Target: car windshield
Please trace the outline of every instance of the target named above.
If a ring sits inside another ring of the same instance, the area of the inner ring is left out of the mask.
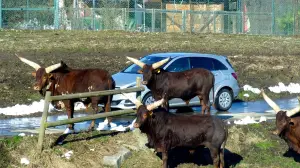
[[[162,60],[166,58],[167,57],[162,57],[150,56],[146,56],[141,59],[140,60],[140,61],[149,65],[157,62]],[[122,71],[122,72],[127,73],[138,73],[137,71],[142,68],[138,66],[139,65],[133,64],[131,65]],[[171,59],[166,63],[162,66],[162,67],[170,61]]]

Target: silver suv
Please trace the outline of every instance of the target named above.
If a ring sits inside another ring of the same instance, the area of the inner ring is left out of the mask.
[[[227,111],[231,106],[233,101],[237,96],[240,89],[237,80],[237,76],[233,68],[225,56],[219,56],[210,54],[192,53],[158,53],[154,54],[148,55],[139,60],[147,64],[152,64],[168,57],[172,58],[160,68],[162,68],[166,70],[171,72],[175,72],[184,71],[193,68],[204,68],[210,70],[214,74],[215,78],[215,94],[214,92],[215,99],[215,103],[217,110],[222,111]],[[140,68],[137,64],[132,64],[123,70],[117,73],[112,76],[116,83],[116,89],[121,89],[133,87],[136,85],[136,77],[142,77],[142,75],[137,72]],[[113,96],[112,108],[123,109],[128,109],[136,107],[132,102],[122,95],[118,94]],[[151,91],[144,85],[145,89],[142,93],[141,97],[144,104],[150,104],[155,100],[152,98]],[[178,98],[174,98],[169,101],[170,107],[181,107],[186,106],[186,103],[182,100]],[[190,102],[189,106],[200,106],[199,98],[196,95]],[[212,91],[211,89],[210,96],[210,101],[213,102]],[[129,93],[133,96],[137,93]]]

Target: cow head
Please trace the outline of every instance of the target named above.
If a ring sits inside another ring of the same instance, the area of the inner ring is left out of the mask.
[[[143,105],[141,102],[122,93],[122,94],[126,97],[131,101],[136,104],[137,108],[137,118],[134,124],[134,127],[137,128],[141,127],[148,119],[154,117],[153,111],[152,110],[159,106],[163,104],[165,100],[163,99],[160,100],[148,105]]]
[[[52,65],[45,68],[42,67],[38,64],[32,61],[26,59],[17,55],[16,55],[21,61],[34,68],[35,70],[36,71],[32,72],[32,77],[33,75],[36,79],[36,81],[34,85],[33,84],[33,89],[39,91],[42,95],[42,89],[47,88],[45,87],[50,87],[51,83],[50,81],[53,80],[53,74],[52,76],[51,72],[61,67],[63,64],[62,62],[57,64]]]
[[[276,122],[277,134],[279,135],[285,130],[289,127],[293,127],[294,125],[293,119],[291,117],[298,113],[300,110],[300,106],[297,107],[293,109],[289,110],[281,110],[277,104],[273,101],[265,94],[264,90],[261,89],[261,93],[262,93],[264,99],[268,104],[276,113]]]
[[[143,74],[143,79],[142,83],[143,85],[147,85],[148,83],[151,79],[154,73],[159,73],[159,71],[157,71],[157,67],[158,68],[164,64],[169,61],[170,58],[167,58],[155,63],[151,65],[146,64],[134,58],[128,57],[127,58],[127,59],[141,67],[143,69],[138,70],[139,73]]]

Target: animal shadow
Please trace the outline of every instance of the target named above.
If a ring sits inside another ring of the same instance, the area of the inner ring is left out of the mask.
[[[290,157],[294,159],[294,161],[298,162],[299,164],[300,162],[300,154],[299,154],[293,150],[291,149],[287,150],[283,155],[285,157]]]
[[[178,165],[186,163],[193,163],[199,166],[201,165],[202,166],[213,165],[213,163],[212,158],[211,158],[209,149],[204,147],[199,147],[194,150],[194,152],[190,152],[191,149],[183,147],[177,147],[169,151],[168,160],[168,167],[171,168],[176,168]],[[243,160],[243,157],[235,153],[230,152],[229,150],[225,149],[225,168],[232,167],[230,166],[234,166],[237,164],[242,160]],[[161,158],[162,158],[162,154],[161,153],[157,153],[156,155]]]
[[[91,134],[91,136],[83,137],[82,137],[78,134],[83,133],[88,131],[80,131],[82,132],[77,132],[70,134],[63,134],[59,136],[55,142],[51,144],[51,148],[58,145],[66,145],[64,144],[75,142],[89,140],[98,138],[109,135],[112,136],[114,136],[120,133],[129,132],[127,131],[102,131],[99,133],[95,134]],[[71,135],[75,135],[72,139],[68,140],[64,140]],[[77,135],[79,136],[76,136]]]

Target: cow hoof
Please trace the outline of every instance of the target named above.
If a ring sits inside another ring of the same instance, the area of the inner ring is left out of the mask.
[[[149,148],[153,148],[153,145],[150,145],[150,143],[146,143],[145,146]]]

